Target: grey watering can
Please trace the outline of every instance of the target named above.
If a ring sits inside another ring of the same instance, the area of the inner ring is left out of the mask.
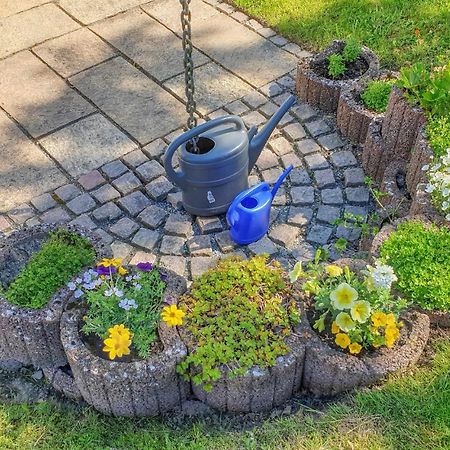
[[[290,96],[281,106],[259,133],[256,127],[252,127],[248,132],[241,118],[237,116],[224,116],[211,120],[188,131],[177,138],[170,144],[166,152],[164,164],[168,179],[182,189],[182,200],[185,210],[192,214],[202,216],[210,216],[226,212],[231,203],[238,194],[248,188],[248,176],[275,127],[296,100],[294,96]],[[179,170],[175,171],[172,163],[174,154],[180,148],[179,161]],[[192,139],[196,139],[197,149],[193,145]]]

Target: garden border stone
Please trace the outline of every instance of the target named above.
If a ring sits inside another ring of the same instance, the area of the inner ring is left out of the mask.
[[[402,314],[402,318],[408,331],[408,335],[403,337],[404,341],[390,349],[385,348],[374,351],[371,355],[357,357],[332,348],[309,326],[308,338],[304,368],[303,387],[305,391],[319,397],[333,396],[360,387],[371,385],[381,380],[391,373],[404,370],[416,363],[423,351],[428,340],[430,328],[430,322],[428,316],[415,311]],[[341,259],[334,263],[342,266],[347,265],[353,270],[359,270],[366,266],[366,261],[361,260]]]
[[[296,88],[298,97],[312,106],[317,107],[329,113],[334,113],[337,111],[340,93],[343,87],[351,85],[357,81],[377,77],[379,70],[379,63],[378,58],[374,52],[366,47],[362,47],[361,55],[368,65],[367,71],[358,78],[346,80],[334,80],[323,77],[317,74],[312,67],[314,63],[325,60],[331,55],[341,51],[345,44],[345,40],[334,40],[325,50],[311,57],[304,58],[298,62]]]
[[[177,329],[169,327],[162,321],[159,327],[159,336],[164,348],[162,352],[152,355],[148,359],[128,362],[117,362],[104,359],[92,353],[86,346],[80,336],[79,329],[83,313],[81,309],[68,309],[61,319],[61,339],[76,385],[85,401],[99,411],[105,414],[117,416],[153,416],[181,408],[190,391],[189,384],[176,373],[176,366],[187,355],[187,350],[178,333]],[[164,270],[168,275],[165,297],[177,298],[186,291],[186,280],[170,270]]]
[[[12,359],[24,364],[42,368],[64,366],[67,361],[60,339],[60,319],[65,306],[73,293],[65,285],[55,293],[46,306],[40,309],[23,308],[10,303],[0,295],[0,359]],[[110,249],[100,241],[98,237],[81,227],[72,225],[43,224],[27,228],[23,228],[14,232],[3,240],[0,249],[0,271],[3,277],[7,276],[7,283],[11,282],[18,273],[17,268],[9,271],[7,258],[14,258],[19,261],[20,271],[33,253],[38,250],[50,232],[59,229],[65,229],[79,234],[85,237],[92,243],[98,258],[110,256]]]
[[[366,175],[372,178],[377,183],[381,183],[384,173],[384,171],[389,161],[387,149],[383,138],[381,134],[381,130],[383,121],[382,117],[376,117],[370,124],[368,130],[365,143],[364,143],[362,155],[362,165]]]

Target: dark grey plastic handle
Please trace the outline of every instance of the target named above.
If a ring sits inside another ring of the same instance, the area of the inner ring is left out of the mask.
[[[234,123],[238,130],[242,130],[244,126],[242,121],[239,117],[230,115],[217,118],[204,123],[184,133],[175,139],[169,146],[165,153],[164,162],[166,173],[170,181],[182,188],[185,186],[184,180],[185,176],[182,172],[176,172],[173,167],[172,162],[175,151],[183,144],[189,141],[203,133],[217,126],[229,123]]]

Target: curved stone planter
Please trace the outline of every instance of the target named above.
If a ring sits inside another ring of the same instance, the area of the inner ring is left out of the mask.
[[[411,105],[405,97],[402,90],[394,86],[391,92],[388,105],[382,126],[381,133],[385,143],[387,151],[389,154],[388,159],[402,159],[409,161],[411,157],[411,151],[414,146],[420,127],[426,122],[426,118],[422,109]]]
[[[228,378],[228,371],[225,367],[221,369],[222,377],[214,383],[211,392],[206,392],[201,385],[192,384],[192,391],[197,398],[211,407],[222,412],[237,413],[256,413],[268,411],[283,404],[293,396],[301,387],[305,349],[305,343],[301,336],[305,328],[304,321],[302,313],[302,321],[295,329],[292,335],[288,336],[285,341],[291,350],[288,354],[278,358],[274,367],[266,368],[252,367],[245,375],[233,378]],[[184,340],[191,347],[189,339],[186,335]]]
[[[425,190],[428,183],[419,183],[416,188],[411,206],[409,213],[410,216],[422,215],[426,217],[431,221],[440,226],[450,226],[450,222],[446,221],[442,214],[439,212],[433,204],[431,195]]]
[[[29,309],[13,305],[0,296],[0,359],[9,359],[18,361],[23,364],[28,364],[43,368],[63,366],[68,362],[60,341],[60,319],[65,306],[72,293],[64,287],[57,291],[45,307],[40,309]],[[99,239],[87,231],[79,227],[66,225],[54,225],[39,225],[14,232],[6,238],[0,251],[0,277],[7,286],[14,279],[25,265],[32,254],[36,252],[47,238],[50,232],[59,228],[63,228],[79,234],[87,238],[92,243],[98,258],[110,256],[110,249],[102,244]]]
[[[407,170],[406,181],[408,190],[414,200],[417,188],[420,183],[426,183],[427,179],[426,172],[422,170],[423,165],[431,164],[434,158],[434,153],[426,138],[425,125],[423,125],[419,130],[413,149],[412,149],[410,161]]]
[[[371,177],[376,183],[381,183],[384,173],[384,171],[389,161],[387,157],[387,149],[381,134],[381,129],[383,121],[382,117],[378,117],[373,119],[369,126],[367,133],[366,140],[363,147],[362,160],[362,165],[366,175]]]
[[[353,143],[357,145],[361,145],[365,143],[366,138],[369,126],[373,119],[377,117],[382,117],[385,113],[377,113],[366,108],[361,99],[361,95],[367,87],[370,80],[366,80],[358,82],[350,86],[344,86],[341,90],[337,111],[337,124],[342,134],[346,137]],[[381,80],[390,79],[397,76],[395,73],[384,73],[377,79]]]
[[[83,313],[79,308],[64,312],[61,321],[61,339],[73,376],[76,385],[85,401],[99,411],[108,415],[121,416],[153,416],[181,408],[182,402],[186,399],[189,392],[189,385],[176,373],[176,365],[183,360],[187,353],[186,348],[179,336],[177,329],[169,327],[162,321],[159,328],[159,336],[164,349],[160,353],[154,354],[147,359],[128,362],[115,362],[104,359],[92,353],[82,341],[79,331]],[[165,297],[177,297],[184,293],[186,286],[185,280],[169,270],[169,274]]]
[[[320,108],[325,111],[332,113],[337,111],[341,89],[345,86],[350,85],[356,81],[376,77],[379,71],[379,62],[377,57],[368,47],[363,47],[361,55],[368,65],[367,71],[361,76],[355,79],[341,80],[333,80],[317,74],[314,68],[333,54],[341,52],[345,45],[345,41],[339,40],[335,40],[328,48],[312,57],[301,59],[298,65],[296,87],[298,97],[312,106]]]
[[[309,330],[304,334],[307,341],[304,367],[303,386],[305,391],[319,397],[329,397],[360,387],[371,385],[385,378],[388,374],[399,371],[403,371],[417,362],[424,349],[429,337],[429,318],[424,314],[413,311],[402,315],[406,331],[398,344],[391,349],[383,348],[372,352],[360,357],[353,356],[331,347],[309,326]],[[334,263],[341,266],[348,265],[352,271],[358,271],[366,267],[367,262],[362,260],[342,259]]]
[[[432,222],[429,218],[423,215],[409,215],[397,220],[392,224],[386,225],[380,230],[372,241],[372,245],[370,249],[369,256],[372,259],[376,259],[380,257],[380,250],[382,245],[396,229],[399,224],[412,220],[418,220],[424,223],[425,226],[429,226]],[[450,313],[439,311],[431,311],[419,309],[419,311],[428,316],[430,320],[431,324],[439,326],[443,328],[450,328]]]

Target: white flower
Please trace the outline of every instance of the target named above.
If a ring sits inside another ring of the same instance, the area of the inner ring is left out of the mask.
[[[422,171],[428,171],[430,167],[428,164],[426,166],[425,164],[422,168]]]
[[[75,291],[77,288],[76,284],[74,282],[70,282],[67,284],[67,288],[71,291]]]
[[[124,298],[119,302],[118,306],[127,311],[128,311],[132,308],[136,309],[138,306],[135,301],[134,299],[130,299]]]
[[[392,266],[380,264],[378,260],[375,263],[375,267],[367,266],[369,282],[377,288],[385,289],[390,290],[393,282],[397,281],[397,277],[394,272]]]
[[[76,298],[80,298],[84,294],[82,290],[78,289],[74,292],[74,297]]]
[[[114,294],[118,297],[122,297],[123,296],[123,292],[117,288],[115,286],[113,289]]]
[[[134,288],[139,291],[139,289],[140,291],[142,287],[141,284],[137,283],[135,285],[134,283]]]

